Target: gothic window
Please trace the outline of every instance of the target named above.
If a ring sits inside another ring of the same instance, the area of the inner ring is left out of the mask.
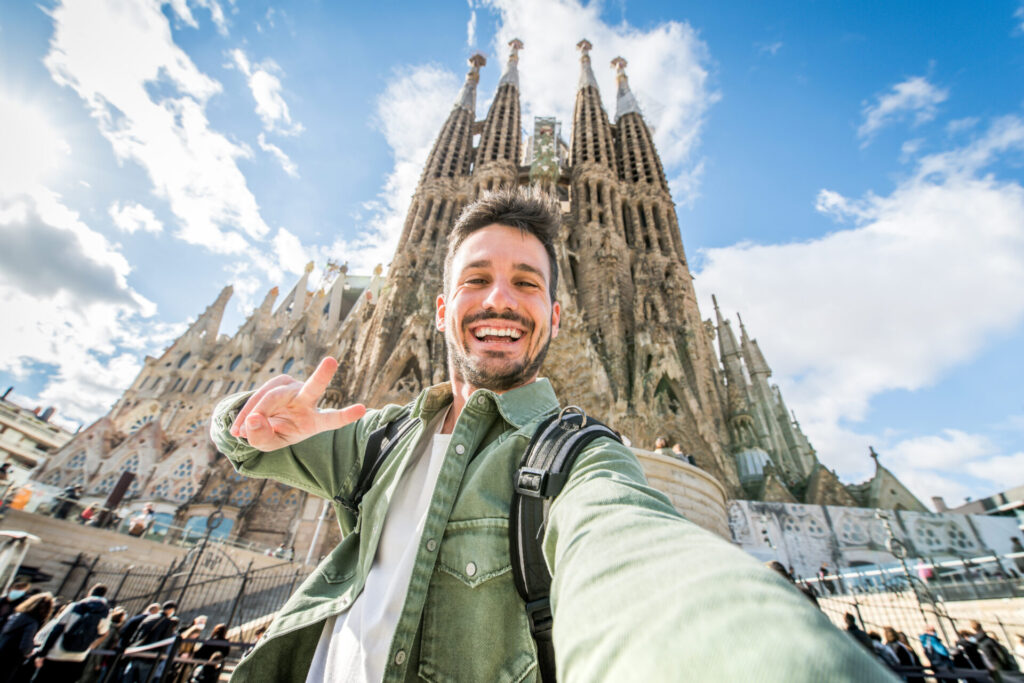
[[[282,368],[282,373],[287,374],[293,365],[295,360],[294,357],[289,357],[285,362]]]
[[[188,483],[179,487],[174,493],[172,497],[173,500],[179,503],[187,502],[195,492],[195,488],[192,483]]]
[[[206,388],[203,393],[210,393],[212,387],[214,382],[213,380],[209,380],[207,384]]]
[[[227,486],[224,484],[219,484],[208,492],[204,499],[204,502],[218,503],[227,491]]]
[[[81,469],[85,465],[86,459],[86,454],[83,452],[79,452],[70,459],[66,465],[66,467],[73,469]]]
[[[288,507],[293,507],[298,504],[300,495],[298,491],[292,490],[285,496],[283,502],[283,506]]]
[[[84,473],[78,473],[73,477],[69,483],[69,485],[83,485],[84,487],[85,481],[85,477]]]
[[[158,377],[154,380],[154,381],[151,387],[151,391],[155,391],[159,386],[162,378]]]
[[[171,475],[173,478],[178,479],[191,476],[193,469],[193,461],[189,459],[177,465]]]
[[[234,506],[238,507],[242,507],[252,502],[254,495],[252,488],[247,487],[235,491],[231,496],[229,503]]]
[[[227,478],[228,481],[237,483],[238,482],[242,482],[248,480],[245,476],[237,472],[232,472]]]
[[[840,539],[845,543],[849,545],[862,545],[868,543],[868,536],[862,525],[848,518],[843,521],[840,530]]]
[[[202,382],[201,378],[197,378],[194,385],[192,389],[192,393],[195,393],[199,388]]]
[[[127,460],[126,460],[122,466],[122,471],[130,471],[134,473],[138,473],[140,459],[138,455],[134,454]]]
[[[783,527],[784,534],[799,534],[803,531],[798,520],[791,517],[787,517],[784,522]]]
[[[975,544],[971,539],[964,531],[951,522],[948,526],[948,535],[953,546],[958,549],[963,551],[975,548]]]
[[[276,507],[280,504],[281,498],[281,494],[279,490],[273,490],[270,494],[265,500],[266,504],[271,507]]]
[[[58,469],[48,474],[44,481],[45,484],[52,485],[54,486],[59,485],[62,475]]]
[[[132,497],[137,496],[141,489],[141,485],[140,481],[137,477],[129,487],[126,493],[126,497]]]
[[[184,366],[190,358],[191,354],[190,352],[186,352],[179,361],[177,366],[179,369],[184,367]]]
[[[138,387],[139,390],[143,389],[145,385],[149,378],[147,377],[148,378],[143,378]]]
[[[105,476],[94,490],[96,494],[103,495],[109,494],[118,480],[120,475],[111,473]]]
[[[169,497],[172,483],[169,479],[165,479],[153,486],[150,492],[150,495],[156,498],[160,498],[165,499]]]
[[[931,525],[919,526],[916,532],[917,541],[917,545],[926,547],[930,551],[935,551],[942,548],[945,545]]]
[[[129,433],[134,433],[154,419],[154,415],[149,415],[138,418],[132,425],[128,428]]]
[[[827,533],[819,521],[813,517],[808,518],[807,530],[810,535],[819,537],[828,535]]]
[[[234,381],[230,381],[232,382],[229,382],[225,391],[225,393],[226,393],[230,394],[233,386],[234,386]]]
[[[206,421],[196,421],[191,424],[185,431],[186,434],[191,434],[201,429],[204,425]]]
[[[234,371],[242,360],[242,355],[236,355],[232,360],[229,366],[229,371]]]

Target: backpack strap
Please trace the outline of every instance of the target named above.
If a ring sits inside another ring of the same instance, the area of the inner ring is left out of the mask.
[[[515,490],[511,502],[509,532],[513,577],[518,592],[525,604],[530,630],[537,646],[539,670],[543,683],[554,683],[556,679],[554,650],[552,638],[553,619],[549,599],[551,579],[541,548],[548,504],[563,489],[577,455],[596,438],[605,437],[621,442],[621,438],[610,428],[586,415],[583,410],[575,406],[569,406],[542,421],[534,433],[513,480]]]
[[[364,496],[369,490],[378,471],[399,441],[418,423],[410,417],[410,408],[406,407],[397,417],[373,431],[368,439],[358,480],[349,497],[337,496],[333,499],[354,515],[358,516],[358,507]]]

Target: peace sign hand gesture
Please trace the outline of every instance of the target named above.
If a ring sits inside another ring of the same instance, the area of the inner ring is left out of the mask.
[[[268,381],[249,398],[236,418],[229,431],[232,436],[246,439],[250,445],[262,451],[271,451],[297,443],[323,431],[338,429],[362,417],[367,412],[363,405],[357,404],[338,410],[318,410],[316,406],[326,390],[338,366],[338,361],[331,357],[325,357],[305,384],[286,375],[280,375]]]

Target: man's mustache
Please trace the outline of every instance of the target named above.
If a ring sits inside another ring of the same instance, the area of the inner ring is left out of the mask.
[[[533,323],[524,317],[511,311],[503,311],[501,312],[482,312],[470,315],[463,319],[462,326],[464,329],[476,322],[483,320],[507,320],[519,323],[525,327],[528,331],[532,331],[534,327]]]

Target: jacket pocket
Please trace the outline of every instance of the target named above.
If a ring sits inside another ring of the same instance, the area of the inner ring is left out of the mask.
[[[449,523],[443,537],[435,570],[430,582],[424,609],[419,671],[421,678],[439,683],[487,681],[513,683],[535,679],[536,665],[535,645],[529,633],[524,606],[515,588],[511,570],[507,519],[483,518]]]
[[[327,583],[335,584],[347,582],[354,576],[358,565],[359,539],[359,533],[350,533],[336,546],[320,565],[318,571]]]

